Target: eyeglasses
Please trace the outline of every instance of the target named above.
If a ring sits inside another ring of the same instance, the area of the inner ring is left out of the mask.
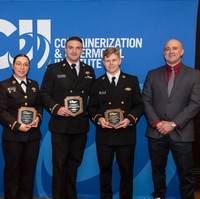
[[[15,62],[14,65],[18,66],[22,66],[29,67],[29,63],[24,62],[26,63],[19,62]]]

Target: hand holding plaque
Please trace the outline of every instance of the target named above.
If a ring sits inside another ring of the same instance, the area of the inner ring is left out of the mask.
[[[105,113],[105,118],[108,123],[109,121],[109,123],[112,127],[116,127],[123,119],[124,118],[123,113],[123,111],[119,108],[117,109],[108,109]]]
[[[22,107],[18,109],[18,121],[20,124],[33,125],[31,124],[35,121],[37,112],[35,108],[31,107]]]
[[[76,116],[82,113],[83,111],[83,102],[82,97],[78,96],[68,96],[64,99],[64,103],[65,107],[67,107],[69,111],[70,111],[72,116]]]

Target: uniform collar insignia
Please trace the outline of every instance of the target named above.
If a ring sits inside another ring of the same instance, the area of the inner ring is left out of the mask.
[[[86,76],[87,75],[90,75],[90,71],[85,71]]]
[[[30,89],[34,92],[36,92],[36,89],[37,88],[33,87]]]
[[[14,80],[13,79],[12,84],[16,84],[16,80]]]

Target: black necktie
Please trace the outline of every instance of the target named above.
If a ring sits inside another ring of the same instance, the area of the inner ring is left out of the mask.
[[[115,82],[116,77],[113,76],[112,78],[111,87],[114,88],[115,88],[116,85]]]
[[[25,81],[22,80],[20,84],[22,88],[24,91],[25,92],[26,92],[26,88],[27,84],[26,85]]]
[[[73,73],[75,77],[77,77],[76,64],[72,64],[71,67],[72,73]]]

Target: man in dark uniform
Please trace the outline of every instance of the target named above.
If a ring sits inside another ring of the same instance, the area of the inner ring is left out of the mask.
[[[93,121],[96,125],[96,132],[97,154],[100,170],[101,199],[112,199],[112,166],[115,153],[116,155],[116,160],[119,166],[121,176],[120,187],[120,199],[132,199],[133,181],[133,172],[134,156],[135,142],[136,124],[143,111],[143,105],[138,80],[136,76],[132,76],[124,73],[120,70],[121,59],[119,51],[117,48],[108,48],[103,53],[103,61],[106,69],[106,73],[95,81],[94,85],[91,92],[91,96],[89,102],[89,111]],[[120,112],[110,111],[110,118],[105,118],[104,114],[109,109],[120,109],[123,113],[123,118],[120,119]],[[119,120],[121,122],[113,125],[108,121],[109,119],[114,123]],[[118,116],[115,115],[116,112]]]
[[[37,82],[28,78],[27,75],[30,68],[30,61],[28,57],[22,53],[14,57],[12,69],[13,69],[13,75],[9,78],[0,82],[0,121],[2,122],[3,126],[2,144],[5,163],[4,176],[4,199],[32,199],[35,172],[37,160],[39,152],[40,133],[39,122],[41,120],[42,108],[39,95],[39,87]],[[23,107],[24,109],[21,120],[19,120],[19,114],[18,110]],[[30,112],[29,108],[33,109],[33,106],[37,112]],[[24,113],[29,113],[28,117],[24,117]],[[29,111],[25,111],[28,107]],[[31,115],[36,117],[31,118]]]
[[[70,37],[66,42],[65,49],[66,58],[61,62],[49,65],[45,74],[44,77],[41,88],[41,96],[44,104],[51,114],[51,118],[49,124],[49,128],[52,133],[53,173],[53,199],[77,199],[76,186],[77,169],[81,163],[86,142],[87,134],[89,126],[89,122],[86,110],[87,102],[91,86],[95,78],[94,71],[92,67],[80,62],[80,58],[83,47],[82,40],[78,37]],[[64,99],[72,95],[72,101],[68,100],[64,104]],[[80,100],[76,100],[78,96]]]

